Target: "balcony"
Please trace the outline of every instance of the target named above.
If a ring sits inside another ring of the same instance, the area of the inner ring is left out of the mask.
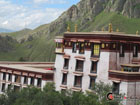
[[[80,87],[72,87],[71,89],[74,91],[80,92],[81,90],[82,92],[82,88]]]
[[[123,81],[127,81],[131,82],[136,81],[140,81],[140,72],[129,72],[123,71],[113,70],[109,70],[109,79],[112,80]]]
[[[58,54],[63,54],[64,52],[64,48],[63,43],[64,41],[62,36],[57,36],[55,40],[56,44],[56,48],[55,53]]]
[[[64,54],[64,52],[63,48],[56,48],[55,53],[58,54]]]
[[[112,80],[127,81],[131,81],[129,82],[133,81],[131,82],[136,81],[140,81],[140,69],[139,71],[140,65],[136,64],[122,64],[121,66],[121,70],[109,70],[109,79]]]
[[[63,89],[67,89],[67,86],[62,84],[61,86],[60,84],[60,88]]]

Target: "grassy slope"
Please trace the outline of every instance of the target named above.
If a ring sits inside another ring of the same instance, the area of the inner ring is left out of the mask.
[[[27,29],[23,29],[23,30],[9,33],[6,33],[2,34],[3,36],[8,35],[14,37],[12,38],[20,39],[24,37],[33,30]]]
[[[111,22],[113,25],[114,32],[117,28],[122,32],[124,32],[130,34],[135,34],[138,29],[140,33],[140,27],[139,29],[140,25],[140,19],[131,18],[131,19],[126,17],[119,14],[113,13],[102,12],[102,13],[97,16],[94,18],[92,23],[90,24],[89,22],[90,26],[89,27],[81,31],[86,31],[97,30],[101,30],[102,27],[105,27],[107,31],[108,24]]]
[[[34,40],[26,42],[22,44],[16,44],[16,51],[13,51],[7,54],[8,53],[0,53],[0,56],[1,60],[17,60],[21,57],[28,57],[30,61],[54,61],[55,56],[54,54],[54,50],[55,44],[53,38],[54,40],[54,36],[52,32],[52,35],[48,36],[47,35],[42,33],[43,34],[39,37],[36,37]],[[103,28],[104,26],[107,31],[108,23],[112,22],[114,30],[116,30],[116,28],[119,28],[122,32],[135,34],[135,33],[138,29],[140,32],[139,26],[140,28],[140,19],[131,19],[115,13],[109,13],[103,12],[94,18],[92,22],[86,22],[88,23],[83,26],[80,26],[79,24],[80,19],[75,22],[75,23],[79,23],[78,24],[79,31],[85,31],[87,32],[95,30],[101,30],[102,26]],[[42,25],[42,26],[33,31],[32,33],[36,32],[39,30],[44,30],[49,26],[47,25]],[[72,24],[70,25],[74,27],[74,23],[70,23]],[[27,48],[28,46],[32,46],[31,48]],[[74,30],[74,29],[75,28],[71,29]]]

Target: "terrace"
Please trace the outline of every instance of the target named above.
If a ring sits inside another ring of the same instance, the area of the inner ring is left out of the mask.
[[[136,64],[125,64],[121,65],[121,70],[109,70],[109,78],[110,80],[121,81],[127,81],[131,82],[136,81],[140,81],[140,72],[139,68],[140,70],[140,65]]]

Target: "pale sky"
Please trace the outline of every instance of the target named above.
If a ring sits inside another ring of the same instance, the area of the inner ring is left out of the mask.
[[[68,8],[74,4],[78,3],[81,0],[0,0],[0,28],[3,28],[15,30],[20,30],[24,28],[28,28],[33,29],[39,26],[40,25],[52,22],[54,20],[60,16],[62,12],[66,11]]]

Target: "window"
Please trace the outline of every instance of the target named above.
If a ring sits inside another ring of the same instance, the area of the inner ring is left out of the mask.
[[[28,84],[28,77],[26,76],[24,76],[24,84]]]
[[[101,45],[102,48],[105,48],[105,44],[103,42]]]
[[[83,67],[84,61],[80,60],[77,60],[76,67],[76,71],[83,71]]]
[[[76,87],[82,87],[82,76],[75,76],[75,80],[74,85]]]
[[[91,73],[97,73],[97,62],[92,61],[91,68]]]
[[[12,74],[9,73],[8,76],[8,81],[12,81]]]
[[[20,90],[20,86],[14,86],[14,91],[19,91]]]
[[[68,69],[69,63],[69,59],[64,59],[64,69]]]
[[[124,45],[122,43],[120,46],[120,57],[124,57]]]
[[[61,89],[61,93],[66,93],[67,92],[66,89]]]
[[[121,84],[113,82],[113,93],[118,94],[119,94],[119,85]]]
[[[21,79],[22,78],[18,75],[15,75],[15,82],[20,83]]]
[[[5,83],[2,83],[2,92],[6,91],[5,90]]]
[[[122,67],[122,71],[129,72],[139,72],[139,67]]]
[[[79,52],[80,54],[84,54],[85,47],[84,43],[80,43],[79,46]]]
[[[92,89],[93,89],[95,85],[95,81],[96,77],[90,77],[90,83],[89,88]]]
[[[135,67],[131,69],[134,71],[132,72],[139,72],[139,67]]]
[[[10,84],[8,84],[8,89],[9,91],[12,87],[12,85]]]
[[[34,78],[32,76],[31,79],[30,84],[33,85],[34,85]]]
[[[64,85],[68,84],[67,83],[67,74],[63,74],[62,83]]]
[[[100,54],[100,44],[93,44],[92,53],[91,57],[92,56],[97,56],[97,58]]]
[[[37,86],[40,87],[41,87],[41,82],[42,82],[41,78],[38,78],[37,81]]]
[[[72,44],[72,52],[75,53],[76,53],[77,47],[77,45],[74,41]]]
[[[56,43],[56,48],[62,48],[62,43]]]
[[[116,44],[113,44],[112,48],[113,47],[114,50],[116,48]]]
[[[133,57],[138,57],[138,45],[134,45],[133,48]]]
[[[3,76],[3,80],[6,80],[6,73],[4,71]]]

